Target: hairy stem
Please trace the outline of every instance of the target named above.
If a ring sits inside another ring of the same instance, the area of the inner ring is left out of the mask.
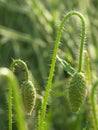
[[[10,68],[11,68],[11,69],[14,73],[15,66],[18,65],[22,65],[23,68],[25,72],[25,80],[28,81],[29,77],[29,73],[28,68],[25,62],[19,59],[17,60],[13,60],[13,61]]]
[[[90,64],[89,55],[87,51],[85,51],[84,54],[85,56],[86,68],[87,81],[88,86],[91,86],[91,77]]]
[[[96,87],[97,89],[98,81],[96,81],[92,88],[91,95],[91,101],[93,114],[95,123],[95,126],[96,130],[98,129],[98,122],[96,114],[96,105],[95,94],[94,96],[95,93]]]
[[[91,94],[90,96],[91,92],[90,94],[91,88],[91,75],[90,64],[89,55],[87,51],[85,49],[84,53],[85,61],[85,71],[87,82],[87,89],[86,104],[86,126],[85,126],[87,130],[96,130],[96,128],[94,116],[92,109],[91,96],[90,98]]]
[[[38,130],[41,130],[45,128],[43,128],[45,116],[47,103],[48,101],[49,93],[51,89],[52,81],[55,67],[56,59],[56,57],[58,49],[61,36],[62,31],[66,21],[70,16],[74,15],[78,16],[81,20],[82,24],[82,36],[80,48],[80,53],[79,62],[79,66],[78,71],[80,72],[82,68],[82,61],[83,49],[84,45],[85,33],[85,21],[83,15],[76,11],[72,11],[72,12],[67,13],[64,17],[60,25],[56,39],[55,45],[52,58],[51,66],[49,75],[48,80],[48,82],[46,88],[46,92],[45,94],[43,103],[42,108],[41,116],[39,122]]]
[[[8,117],[9,115],[8,119],[9,117],[9,130],[12,130],[12,91],[13,89],[13,93],[15,108],[16,113],[17,125],[19,130],[27,130],[26,127],[25,123],[24,116],[22,109],[22,105],[20,104],[22,104],[21,99],[19,95],[20,95],[18,88],[18,84],[16,79],[12,72],[8,69],[6,68],[0,68],[0,78],[2,78],[3,77],[7,79],[9,86],[9,93],[8,96],[9,96],[8,100],[9,98],[8,102],[9,106],[8,104],[9,113]]]
[[[9,87],[8,98],[8,109],[9,113],[8,114],[9,126],[9,130],[12,130],[12,88],[9,83]]]

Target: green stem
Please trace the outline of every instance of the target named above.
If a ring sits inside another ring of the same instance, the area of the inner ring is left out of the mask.
[[[9,126],[9,130],[12,130],[12,87],[10,85],[9,83],[9,85],[10,89],[9,87],[8,98],[8,109],[9,113],[8,114]]]
[[[82,33],[81,40],[80,49],[79,62],[78,72],[81,72],[82,70],[82,66],[83,62],[82,64],[83,59],[82,61],[83,56],[83,52],[84,46],[85,41],[86,29],[85,21],[83,15],[81,15],[80,12],[78,16],[80,17],[82,24]]]
[[[14,73],[15,66],[18,65],[22,65],[23,68],[25,72],[25,81],[28,81],[29,77],[29,73],[28,68],[25,62],[19,59],[17,60],[13,60],[13,61],[10,68],[11,68],[11,69]]]
[[[85,32],[85,22],[84,17],[80,13],[76,11],[72,11],[72,12],[67,13],[64,17],[60,25],[56,39],[55,45],[53,53],[51,66],[49,75],[48,80],[48,82],[46,88],[46,92],[45,94],[43,103],[42,108],[41,116],[39,122],[38,130],[42,130],[43,128],[46,110],[47,103],[48,101],[49,93],[51,89],[52,81],[55,67],[56,59],[56,57],[60,41],[62,31],[66,21],[70,16],[74,15],[78,16],[81,20],[82,24],[82,36],[80,50],[79,65],[78,71],[80,72],[82,68],[82,60],[83,48],[84,44]]]
[[[98,82],[98,81],[96,81],[92,88],[91,95],[91,99],[92,109],[94,117],[95,124],[96,128],[95,126],[96,130],[98,129],[98,122],[96,114],[96,107],[95,96],[94,96],[96,88],[97,88]]]
[[[8,97],[9,96],[8,100],[9,98],[8,102],[9,106],[8,104],[9,114],[9,130],[12,130],[12,91],[13,89],[13,94],[15,107],[16,115],[17,125],[19,130],[27,130],[26,127],[25,123],[24,116],[22,109],[22,107],[21,103],[22,105],[21,98],[19,95],[20,95],[18,88],[18,84],[16,79],[13,73],[9,69],[5,68],[0,68],[0,78],[3,77],[7,79],[9,84],[9,88],[10,86],[9,91]]]
[[[91,85],[91,77],[90,64],[89,56],[87,51],[85,50],[84,54],[85,56],[85,60],[86,64],[84,65],[86,65],[86,69],[87,81],[89,88]]]

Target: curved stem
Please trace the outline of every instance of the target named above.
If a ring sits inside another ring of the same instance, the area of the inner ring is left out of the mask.
[[[46,107],[48,100],[49,94],[51,87],[53,77],[54,69],[55,69],[56,57],[57,53],[60,40],[62,31],[66,21],[70,16],[74,15],[78,16],[81,20],[82,24],[82,36],[80,48],[80,53],[79,62],[79,66],[78,71],[80,72],[82,68],[82,61],[83,49],[84,45],[85,31],[85,22],[84,17],[80,13],[76,11],[72,11],[72,12],[67,13],[64,17],[60,25],[56,39],[55,45],[53,53],[51,66],[49,75],[48,80],[48,82],[46,88],[46,92],[45,94],[43,103],[42,108],[41,116],[39,122],[38,130],[42,130],[43,128],[43,124],[45,116],[46,111]]]
[[[11,69],[14,73],[15,65],[22,65],[22,66],[25,71],[25,76],[26,74],[25,79],[27,82],[29,78],[29,73],[28,68],[25,62],[19,59],[17,60],[13,60],[13,61],[10,68],[11,68]]]
[[[96,81],[92,88],[91,95],[91,99],[92,109],[94,117],[95,124],[96,128],[96,130],[98,129],[98,122],[96,114],[96,109],[95,96],[94,98],[95,91],[97,87],[98,83],[98,81]]]
[[[9,90],[9,96],[8,94],[9,98],[8,102],[9,106],[8,104],[9,114],[9,130],[12,130],[12,91],[13,89],[14,102],[15,104],[16,118],[18,125],[18,129],[21,130],[27,130],[25,124],[24,115],[22,110],[22,106],[21,103],[22,105],[21,99],[19,95],[21,95],[19,93],[17,80],[16,79],[12,72],[8,69],[6,68],[0,68],[0,78],[4,77],[5,78],[8,80],[9,86],[10,87]]]
[[[80,17],[82,24],[82,33],[81,40],[80,49],[79,62],[78,72],[81,72],[82,70],[82,63],[83,59],[82,61],[83,53],[84,45],[85,41],[86,29],[85,21],[83,15],[81,15],[80,12],[78,16]]]

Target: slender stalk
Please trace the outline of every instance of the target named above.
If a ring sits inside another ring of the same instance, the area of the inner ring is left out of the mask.
[[[95,92],[95,91],[98,85],[98,81],[96,81],[92,88],[91,95],[91,101],[93,114],[95,123],[95,126],[96,130],[98,129],[98,122],[96,114],[96,108],[95,95],[94,96]]]
[[[9,130],[12,130],[12,88],[9,84],[10,89],[9,87],[8,98],[8,109],[9,113],[8,114],[9,126]]]
[[[27,130],[26,127],[25,123],[24,116],[22,109],[22,107],[21,103],[22,105],[21,98],[19,95],[20,95],[18,88],[18,84],[16,79],[12,72],[8,69],[6,68],[0,68],[0,78],[4,77],[5,78],[6,78],[9,84],[9,103],[8,101],[9,107],[8,105],[9,111],[9,130],[12,130],[12,91],[13,89],[13,94],[15,107],[16,115],[17,122],[18,130]]]
[[[83,62],[82,64],[83,59],[82,61],[83,56],[83,52],[85,40],[86,30],[85,20],[83,16],[82,14],[81,16],[80,12],[78,16],[80,17],[82,24],[82,33],[81,40],[80,49],[79,62],[78,72],[81,72],[82,70],[82,66]]]
[[[79,62],[79,66],[78,71],[80,72],[82,68],[82,61],[83,49],[84,45],[85,31],[85,21],[83,15],[76,11],[72,11],[72,12],[67,13],[64,17],[60,25],[56,39],[55,45],[52,58],[51,66],[49,75],[48,80],[48,82],[46,88],[46,92],[45,94],[43,103],[42,108],[41,116],[39,122],[38,130],[41,130],[45,128],[43,128],[44,124],[45,116],[47,103],[48,101],[49,93],[51,89],[52,81],[55,67],[56,59],[56,57],[60,41],[62,31],[66,21],[70,16],[74,15],[78,16],[81,20],[82,24],[82,36],[80,48],[80,53]]]
[[[18,65],[22,65],[23,69],[24,69],[26,77],[25,75],[25,81],[28,81],[29,77],[29,73],[28,68],[25,62],[19,59],[17,60],[13,60],[13,61],[10,68],[11,68],[11,69],[14,73],[15,66]]]
[[[87,51],[84,52],[85,56],[86,68],[87,80],[88,86],[91,86],[91,77],[90,64],[89,56]]]
[[[96,130],[96,126],[95,123],[96,125],[94,115],[92,110],[91,95],[90,96],[91,92],[90,94],[91,90],[91,75],[90,64],[89,55],[87,51],[85,49],[84,53],[85,63],[85,71],[87,82],[87,89],[86,104],[86,126],[85,126],[87,130]]]

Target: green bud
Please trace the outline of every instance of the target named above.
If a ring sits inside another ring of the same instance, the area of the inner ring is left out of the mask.
[[[75,73],[72,78],[70,83],[69,92],[69,98],[71,106],[73,112],[77,112],[80,108],[81,106],[84,102],[86,95],[86,82],[85,77],[83,73],[79,72],[80,73]]]
[[[36,96],[36,91],[32,82],[30,81],[25,81],[24,83],[23,81],[22,88],[22,98],[24,107],[26,114],[31,115],[32,112],[35,106]]]

